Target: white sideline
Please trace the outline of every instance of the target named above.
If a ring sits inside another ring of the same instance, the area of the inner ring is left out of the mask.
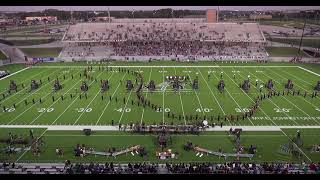
[[[297,67],[299,68],[310,73],[315,75],[320,76],[320,74],[318,74],[312,71],[299,66]]]
[[[138,66],[134,65],[127,65],[111,66],[107,64],[100,64],[100,66],[104,66],[116,68],[119,67],[124,67],[131,68],[129,67],[136,68],[172,68],[176,67],[177,68],[190,68],[197,67],[206,68],[211,67],[209,68],[218,67],[226,67],[224,68],[239,67],[239,68],[243,67],[245,68],[250,67],[257,68],[255,67],[264,68],[270,68],[274,67],[275,68],[288,67],[293,68],[291,67],[298,68],[301,66],[225,66],[213,65],[203,66],[205,65],[197,66],[191,66],[193,65],[187,66],[188,65],[182,66],[159,66],[155,65],[151,66],[146,66],[142,65]],[[34,66],[31,68],[83,68],[91,65],[89,63],[88,65],[76,66]]]
[[[109,126],[89,125],[38,125],[0,125],[0,128],[40,128],[47,129],[47,131],[54,131],[58,130],[65,131],[72,131],[74,130],[81,131],[84,129],[90,129],[94,131],[118,131],[120,127],[116,126]],[[206,129],[206,131],[229,131],[231,127],[232,128],[240,128],[244,131],[281,131],[281,129],[320,129],[320,126],[223,126],[222,128],[219,126],[214,126],[216,127],[211,127]]]
[[[9,75],[2,78],[0,78],[0,80],[2,80],[12,76],[23,71],[27,69],[29,69],[29,67],[27,67],[25,68],[20,70]]]

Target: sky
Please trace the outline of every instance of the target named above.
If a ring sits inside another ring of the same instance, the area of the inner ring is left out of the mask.
[[[68,10],[79,11],[91,10],[94,11],[104,11],[110,8],[110,10],[154,10],[166,8],[170,8],[178,10],[179,9],[199,10],[214,9],[218,9],[218,6],[0,6],[0,11],[4,12],[13,11],[41,11],[47,9],[54,9],[65,10],[70,11]],[[220,6],[219,9],[222,10],[235,10],[248,11],[257,10],[261,11],[266,10],[313,10],[315,9],[320,10],[320,6]]]

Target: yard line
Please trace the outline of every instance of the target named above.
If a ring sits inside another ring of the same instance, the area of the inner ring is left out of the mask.
[[[261,66],[253,66],[255,65],[249,66],[224,66],[214,65],[208,66],[201,65],[195,66],[189,65],[191,66],[185,66],[181,65],[177,66],[166,66],[152,65],[154,66],[147,65],[149,66],[143,65],[138,66],[136,65],[133,66],[129,65],[122,65],[114,66],[112,65],[107,67],[115,67],[115,68],[119,67],[136,68],[152,68],[150,67],[157,68],[174,68],[172,67],[181,68],[188,68],[193,67],[206,68],[223,67],[228,68],[235,67],[244,68],[259,67],[263,67]],[[71,68],[69,67],[76,68],[82,68],[87,66],[85,65],[81,66],[35,66],[31,68],[67,68],[65,67]],[[267,68],[282,67],[299,68],[299,66],[262,66]],[[103,66],[108,66],[106,65],[105,65]]]
[[[124,107],[123,110],[123,111],[120,117],[118,125],[119,124],[120,124],[123,116],[125,112],[125,110],[126,108],[132,93],[133,89],[132,89],[129,94],[129,97],[128,97]],[[139,68],[139,72],[140,70],[142,68]]]
[[[29,78],[28,78],[21,82],[22,83],[28,80],[31,80],[33,77],[38,76],[38,75],[43,73],[47,71],[44,70],[34,75]],[[3,90],[5,91],[0,92],[1,94],[7,91],[8,90]],[[25,88],[21,90],[27,89]],[[12,96],[8,97],[9,98]],[[15,94],[17,94],[16,92]],[[3,102],[4,102],[4,101],[3,100]]]
[[[129,94],[129,97],[128,97],[124,107],[122,113],[120,117],[118,125],[119,124],[120,124],[124,113],[128,102],[129,100],[133,90],[131,90]]]
[[[285,71],[281,71],[286,73],[287,73],[287,74],[292,76],[303,81],[304,82],[310,84],[308,85],[312,85],[312,84],[297,77]],[[301,86],[300,86],[297,84],[296,83],[297,86],[308,92],[308,90],[307,90]],[[284,79],[287,79],[285,78],[274,71],[271,72],[273,72]],[[320,97],[316,96],[318,97],[315,97],[320,99]],[[315,105],[314,107],[316,107]]]
[[[9,75],[2,78],[0,78],[0,80],[2,80],[12,76],[26,70],[27,69],[29,69],[29,67],[27,67],[25,68],[20,70]]]
[[[62,95],[64,96],[65,95],[77,85],[78,83],[82,81],[81,79],[76,83],[69,89],[68,90],[67,92]],[[32,124],[38,119],[38,118],[44,114],[45,113],[41,113],[31,122],[29,123]],[[51,104],[48,108],[51,108],[54,104],[58,102],[58,101],[61,97],[58,98],[58,99]],[[71,80],[72,79],[68,79],[67,81]]]
[[[94,97],[89,103],[86,107],[84,111],[81,113],[73,124],[74,125],[75,125],[85,112],[86,108],[87,110],[88,108],[98,95],[101,91],[100,88],[97,93]],[[114,73],[113,71],[111,75],[111,76],[108,77],[108,79],[111,79]]]
[[[199,70],[197,71],[201,73],[200,74],[205,82],[210,91],[214,98],[217,103],[222,111],[224,115],[226,115],[225,111],[224,111],[219,102],[212,91],[212,90],[208,83],[203,76],[200,70],[197,68]]]
[[[292,74],[285,71],[281,71],[284,72],[289,75],[307,84],[312,85],[314,84],[311,84],[311,83],[304,80]]]
[[[280,129],[283,134],[290,139],[293,143],[306,158],[307,156],[307,158],[311,163],[312,161],[304,152],[304,151],[299,148],[293,140],[291,140],[291,138],[281,129]]]
[[[44,129],[48,129],[48,131],[63,131],[78,130],[82,130],[86,128],[89,128],[93,130],[100,131],[116,131],[118,127],[114,126],[110,126],[100,125],[96,126],[92,125],[75,125],[77,126],[69,125],[0,125],[0,129],[7,128],[23,128],[23,129],[27,128],[40,129],[38,128]],[[236,126],[244,131],[280,131],[280,129],[320,129],[320,126],[291,126],[290,125],[284,126],[253,126],[249,125],[251,126]],[[211,128],[213,127],[205,129],[205,131],[229,131],[232,126],[223,126],[222,128],[215,126],[217,127]]]
[[[258,106],[258,107],[263,113],[263,115],[264,113],[266,117],[269,117],[267,118],[271,120],[273,124],[277,126],[277,124],[273,122],[271,118],[269,118],[271,117],[267,115],[263,109]],[[250,96],[249,96],[242,90],[244,89],[241,89],[243,93],[247,95],[247,97],[249,97],[249,98],[253,103],[253,101]],[[234,81],[234,80],[229,77],[227,73],[225,73],[229,79],[231,79],[234,84],[236,84],[236,87],[237,85]],[[221,67],[220,69],[222,70]]]
[[[315,75],[320,76],[320,74],[318,74],[310,70],[304,68],[300,66],[297,67],[306,71]]]
[[[14,162],[17,163],[25,154],[25,153],[29,151],[30,150],[27,150],[23,152],[23,154],[19,156],[19,158]],[[47,132],[47,128],[45,131],[44,129],[44,132],[39,136],[38,140]],[[36,142],[37,141],[33,142],[33,144],[32,145],[36,143]]]
[[[203,108],[203,107],[198,96],[198,95],[194,89],[193,90],[193,91],[196,95],[198,102],[200,106],[201,110],[203,114],[204,116],[205,114]],[[188,74],[190,83],[192,84],[190,77],[191,79],[191,77],[189,72],[187,68],[186,69],[186,70]]]
[[[183,115],[185,123],[186,126],[187,124],[185,117],[185,114],[183,105],[180,91],[178,91],[179,93],[180,101]],[[176,68],[174,68],[175,72],[175,75],[177,75],[176,70]]]
[[[27,96],[28,97],[22,98],[23,99],[16,104],[17,105],[19,104],[23,101],[25,101],[23,100],[34,94],[40,89],[43,87],[41,85],[41,87]],[[16,95],[18,93],[15,93],[15,94],[7,98],[3,101],[2,102],[2,103],[6,101],[7,100],[8,100],[12,97]],[[58,71],[57,69],[56,71],[54,71],[48,75],[48,76]],[[27,85],[25,88],[20,91],[22,91],[29,88],[28,87]],[[51,80],[49,83],[43,84],[44,86],[52,82]]]
[[[311,116],[300,108],[296,106],[296,105],[286,98],[287,97],[281,96],[284,98],[290,103],[293,105],[302,112],[309,117],[311,117]],[[262,73],[263,75],[269,78],[272,78],[270,76],[266,75],[266,73]],[[320,123],[317,121],[313,119],[314,122],[316,122],[316,124],[320,125]],[[312,103],[309,103],[309,102],[305,100],[306,99],[300,96],[299,97],[303,99],[310,104]],[[281,83],[279,83],[276,79],[275,82],[281,85]],[[280,77],[282,77],[283,79],[283,77],[278,75],[278,73],[274,73],[276,74]]]
[[[308,101],[304,98],[301,97],[303,100],[311,105],[315,108],[319,108],[316,106],[312,103]],[[279,74],[273,71],[273,72],[284,79],[287,79],[285,78]],[[300,87],[297,83],[296,85],[306,91],[309,91],[307,90],[301,86]],[[320,98],[318,96],[315,98]],[[290,73],[289,75],[291,75]],[[307,83],[308,83],[308,82],[307,81]],[[310,85],[311,85],[311,84],[310,83]]]
[[[226,91],[235,103],[238,107],[239,108],[242,110],[243,108],[242,109],[238,103],[230,93],[226,87],[225,89]],[[250,117],[247,117],[249,121],[250,121],[252,125],[254,125],[252,121],[251,122]],[[230,124],[231,126],[232,124],[227,116],[227,119]],[[219,81],[219,80],[213,72],[214,77]]]
[[[96,126],[98,124],[102,117],[105,112],[105,111],[110,103],[110,101],[109,101],[103,110],[96,123]],[[117,91],[120,85],[120,82],[119,82],[117,87],[111,96],[112,99],[113,97]],[[121,80],[122,81],[126,75],[127,74],[124,74]]]
[[[27,111],[33,107],[33,106],[37,104],[34,104],[32,105],[27,109],[21,113],[8,123],[6,124],[11,124],[13,122],[17,119]],[[49,81],[51,82],[46,84],[46,85],[42,86],[41,87],[37,89],[37,91],[41,89],[43,87],[51,83],[54,79],[55,80],[54,78],[52,81]],[[47,93],[44,97],[41,97],[44,99],[50,94],[52,93],[51,92]],[[61,75],[57,77],[63,76]],[[29,94],[28,98],[30,96]]]
[[[68,106],[54,121],[50,124],[52,125],[67,111],[79,97],[78,95]],[[101,72],[97,77],[97,78],[101,76],[100,75],[103,73]],[[89,85],[90,88],[91,84],[95,83],[93,82],[90,84]]]
[[[269,98],[268,99],[269,101],[278,108],[280,109],[280,107],[276,104]],[[250,74],[257,78],[258,78],[258,77],[254,75],[254,74],[249,71],[248,71]],[[288,117],[290,117],[285,111],[284,114]],[[294,120],[292,118],[292,121],[296,123],[298,126],[298,123]],[[258,90],[258,88],[254,86],[253,87]],[[240,73],[239,74],[241,77]]]
[[[164,103],[164,93],[166,89],[167,88],[164,88],[163,93],[163,101],[162,106],[163,104],[162,109],[163,114],[162,112],[163,116],[163,125],[164,123],[164,110],[165,112]],[[165,81],[164,78],[165,80],[164,75],[164,69],[162,66],[162,75],[163,75],[162,79],[163,83]]]
[[[269,101],[275,106],[279,109],[280,109],[280,107],[272,101],[272,100],[268,98]],[[288,117],[290,117],[285,111],[284,114]],[[293,122],[298,125],[298,123],[294,120],[292,119]],[[257,78],[258,77],[253,74],[249,72],[249,73]],[[256,88],[257,90],[259,89],[254,86],[252,87]]]
[[[91,134],[90,137],[125,137],[140,136],[145,137],[145,135],[139,134],[99,134]],[[246,134],[244,135],[240,135],[243,137],[283,137],[283,134],[278,134],[280,135],[274,134],[260,134],[262,135],[256,134]],[[72,134],[53,134],[49,135],[45,135],[44,137],[84,137],[84,135]],[[227,134],[201,134],[201,137],[228,137],[231,135]],[[188,136],[195,137],[198,135],[186,134],[175,134],[171,136],[179,136],[184,137]],[[318,137],[318,135],[302,135],[305,137]],[[151,134],[148,136],[152,136],[156,137],[158,135]],[[277,130],[276,132],[278,132]]]
[[[141,126],[143,118],[144,114],[144,110],[145,110],[143,107],[142,112],[140,124]],[[149,78],[148,82],[150,82],[151,78],[152,70],[152,68],[151,68],[149,76]],[[148,90],[146,94],[146,100],[148,95]]]

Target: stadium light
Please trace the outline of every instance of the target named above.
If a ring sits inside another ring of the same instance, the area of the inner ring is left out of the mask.
[[[301,57],[303,56],[299,54],[301,53],[300,52],[303,38],[305,28],[306,24],[306,12],[304,15],[304,20],[305,20],[302,33],[299,45],[298,53],[300,56]]]

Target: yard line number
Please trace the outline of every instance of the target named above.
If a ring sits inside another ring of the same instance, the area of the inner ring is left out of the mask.
[[[11,107],[13,108],[5,108],[5,111],[2,112],[11,112],[15,111],[15,108]]]
[[[131,112],[131,108],[118,108],[120,109],[115,109],[115,111],[117,111],[121,113],[124,112],[129,113],[127,112]]]
[[[76,111],[80,113],[86,112],[87,113],[91,112],[92,110],[92,108],[76,108]]]
[[[274,108],[274,109],[276,112],[280,113],[287,112],[285,113],[290,112],[291,109],[283,108]]]
[[[38,112],[41,113],[48,112],[49,113],[54,111],[54,108],[38,108]]]
[[[202,110],[201,108],[197,108],[196,111],[196,112],[210,112],[214,109],[210,108],[203,108],[203,111]]]
[[[170,112],[170,108],[166,108],[165,107],[164,112]],[[158,109],[157,108],[156,112],[162,112],[162,108]]]
[[[235,111],[239,113],[244,112],[250,112],[250,109],[246,108],[241,109],[239,108],[235,108]]]

